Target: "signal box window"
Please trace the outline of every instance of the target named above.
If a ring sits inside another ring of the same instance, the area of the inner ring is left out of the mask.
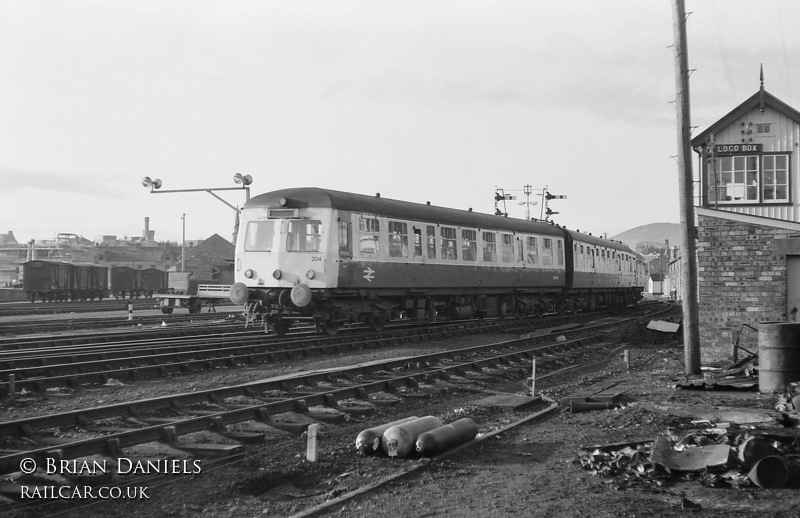
[[[244,246],[244,251],[271,251],[274,235],[274,221],[252,221],[247,224]]]
[[[757,123],[756,126],[756,133],[759,134],[771,134],[772,132],[772,123]]]
[[[291,220],[288,222],[287,237],[287,251],[292,252],[314,252],[319,251],[320,239],[320,221],[316,220]]]
[[[477,232],[473,230],[462,229],[462,256],[464,260],[473,261],[477,261]]]
[[[514,239],[512,234],[501,234],[501,258],[502,262],[508,263],[512,263],[515,259],[514,254]]]
[[[758,167],[758,156],[751,155],[719,157],[715,160],[716,166],[716,200],[721,203],[753,203],[758,201],[759,184],[758,179],[759,174]]]
[[[392,257],[408,257],[408,240],[407,223],[391,221],[388,222],[389,231],[389,255]]]
[[[429,224],[426,228],[427,257],[429,259],[436,259],[436,244],[435,227]]]
[[[451,227],[441,227],[442,247],[442,258],[448,260],[457,260],[457,253],[456,249],[457,241],[457,236],[456,229]]]
[[[787,155],[765,155],[763,158],[763,198],[764,202],[789,202],[789,189],[788,182],[789,176]]]
[[[496,234],[489,232],[482,232],[483,244],[483,262],[496,262],[497,260],[496,238]]]
[[[539,262],[538,243],[538,239],[534,236],[527,236],[527,249],[526,262],[529,264],[536,264]]]
[[[360,233],[359,240],[359,250],[362,255],[378,255],[379,251],[379,235],[380,227],[379,220],[375,218],[359,217],[359,229]]]

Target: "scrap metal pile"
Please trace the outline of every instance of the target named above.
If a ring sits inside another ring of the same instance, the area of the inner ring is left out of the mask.
[[[594,475],[612,478],[617,489],[632,487],[662,486],[678,481],[697,481],[709,487],[740,487],[755,486],[767,488],[793,487],[800,486],[796,474],[800,468],[800,437],[793,433],[754,434],[746,430],[731,430],[715,427],[702,430],[695,430],[682,435],[671,432],[658,436],[655,440],[590,447],[579,453],[578,462]]]

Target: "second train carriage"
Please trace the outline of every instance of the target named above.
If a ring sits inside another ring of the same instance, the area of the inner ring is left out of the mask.
[[[640,256],[621,243],[601,239],[543,222],[536,222],[318,188],[298,188],[277,191],[254,197],[243,207],[241,229],[236,246],[235,283],[231,289],[231,301],[245,305],[249,319],[260,313],[277,333],[283,333],[294,320],[311,320],[322,330],[333,334],[343,322],[363,321],[378,331],[394,315],[418,318],[522,315],[626,303],[639,298],[645,282],[644,264]]]

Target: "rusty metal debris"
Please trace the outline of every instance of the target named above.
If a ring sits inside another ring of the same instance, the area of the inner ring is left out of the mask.
[[[785,487],[789,482],[789,473],[800,468],[795,459],[800,459],[800,443],[795,435],[752,435],[748,433],[731,433],[718,429],[692,431],[681,437],[671,433],[660,435],[654,440],[591,447],[580,452],[577,461],[594,475],[614,479],[612,483],[619,489],[626,487],[653,485],[662,486],[673,482],[696,480],[709,487],[754,487],[772,488]]]
[[[686,439],[695,438],[690,436],[676,443],[671,442],[669,438],[663,435],[656,438],[653,447],[650,459],[655,464],[674,471],[698,471],[710,467],[722,465],[728,461],[730,446],[726,444],[709,444],[705,445],[693,444]]]
[[[569,405],[569,409],[571,413],[599,410],[605,410],[619,407],[621,402],[615,402],[615,401],[603,398],[592,398],[589,397],[585,398],[568,398]]]

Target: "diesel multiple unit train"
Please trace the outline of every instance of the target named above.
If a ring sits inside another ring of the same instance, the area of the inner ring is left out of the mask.
[[[378,331],[392,318],[423,319],[519,316],[623,306],[639,300],[646,283],[647,269],[642,257],[623,243],[599,238],[541,221],[529,221],[448,208],[318,188],[293,188],[263,194],[250,199],[243,207],[235,255],[235,282],[229,295],[234,304],[244,304],[248,321],[262,318],[275,333],[282,334],[296,321],[312,321],[320,331],[334,335],[343,323],[361,322]]]
[[[33,260],[22,264],[22,289],[33,303],[37,298],[43,301],[56,301],[99,300],[110,295],[120,298],[149,297],[156,292],[163,291],[167,286],[167,272],[151,268],[139,270],[121,266],[109,267],[37,260]]]

